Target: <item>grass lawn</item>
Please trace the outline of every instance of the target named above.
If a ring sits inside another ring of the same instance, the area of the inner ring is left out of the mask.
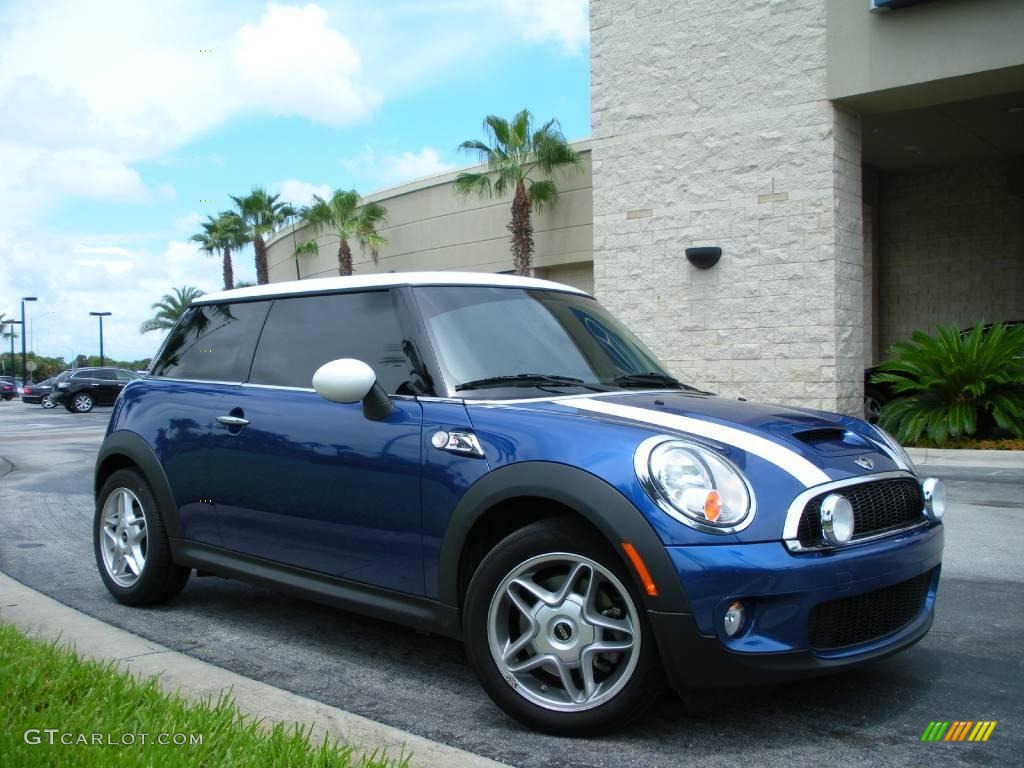
[[[162,766],[212,768],[219,766],[271,767],[302,766],[381,768],[406,768],[409,758],[394,759],[377,753],[364,754],[337,743],[310,745],[306,732],[278,725],[270,729],[241,714],[231,700],[192,703],[179,696],[165,694],[153,678],[142,681],[109,665],[81,659],[60,644],[27,638],[9,624],[0,626],[0,764],[6,768],[21,766],[99,767]]]

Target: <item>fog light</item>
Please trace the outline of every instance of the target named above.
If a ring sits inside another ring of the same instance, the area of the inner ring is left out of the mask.
[[[925,516],[930,520],[934,522],[941,520],[944,514],[946,506],[946,496],[943,482],[936,478],[928,478],[923,481],[922,488],[924,496],[925,510]]]
[[[744,625],[744,608],[742,603],[738,601],[734,601],[728,608],[725,613],[723,621],[724,629],[727,636],[732,637],[736,635]]]
[[[821,503],[820,518],[823,540],[828,544],[834,546],[844,545],[852,541],[854,530],[854,516],[852,506],[847,498],[839,494],[830,494]]]

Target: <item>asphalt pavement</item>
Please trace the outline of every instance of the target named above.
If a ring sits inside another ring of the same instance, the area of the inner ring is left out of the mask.
[[[458,643],[220,578],[193,578],[182,594],[162,607],[135,610],[116,603],[106,592],[96,570],[91,543],[93,461],[109,416],[109,408],[81,415],[13,402],[0,403],[0,571],[80,611],[206,662],[407,731],[513,765],[535,768],[602,766],[786,766],[980,766],[1019,765],[1024,746],[1024,658],[1022,654],[1024,559],[1024,469],[927,468],[946,481],[951,503],[946,519],[946,553],[933,630],[918,646],[884,661],[839,675],[784,685],[721,692],[691,715],[672,694],[664,693],[640,722],[603,738],[562,739],[529,732],[503,715],[478,687]],[[932,720],[997,720],[997,726],[986,743],[921,743],[921,733]]]

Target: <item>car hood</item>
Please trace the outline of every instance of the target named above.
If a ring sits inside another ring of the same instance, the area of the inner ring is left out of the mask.
[[[630,423],[657,432],[688,436],[758,456],[788,472],[808,487],[854,476],[909,468],[902,458],[871,425],[858,419],[820,411],[675,391],[626,392],[588,397],[570,397],[548,402],[543,407],[577,411],[578,415],[609,421]]]

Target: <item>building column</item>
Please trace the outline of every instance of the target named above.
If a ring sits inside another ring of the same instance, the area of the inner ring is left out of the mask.
[[[856,413],[862,408],[863,356],[863,241],[859,118],[826,100],[825,5],[818,0],[766,3],[755,0],[591,0],[595,291],[599,299],[638,333],[682,380],[720,393]],[[687,263],[685,248],[702,245],[722,246],[722,261],[707,271]]]

